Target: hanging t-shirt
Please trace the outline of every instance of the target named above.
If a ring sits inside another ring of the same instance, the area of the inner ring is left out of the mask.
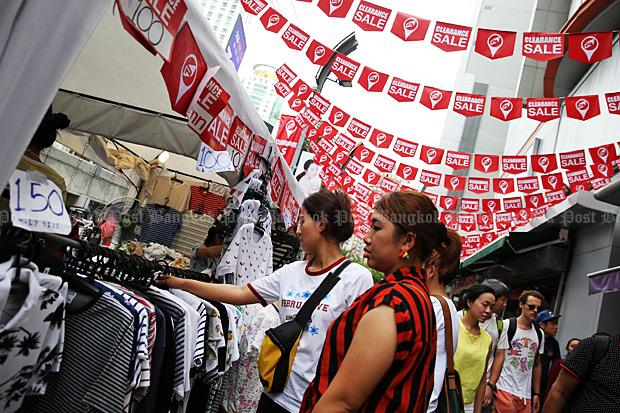
[[[176,234],[172,243],[171,248],[178,252],[187,255],[192,255],[194,249],[202,245],[214,221],[212,217],[207,215],[201,214],[191,211],[186,211],[181,216],[181,226]],[[202,270],[197,271],[201,272]]]
[[[300,341],[287,385],[282,393],[268,395],[279,405],[292,412],[299,411],[304,392],[314,377],[329,325],[335,319],[352,304],[355,299],[373,285],[371,273],[359,264],[352,263],[341,272],[340,280],[315,309]],[[281,323],[292,320],[306,301],[331,271],[335,269],[344,259],[343,258],[324,270],[317,272],[307,270],[307,261],[299,261],[286,265],[269,276],[252,281],[248,286],[261,301],[263,305],[280,300],[279,312]]]
[[[176,233],[181,227],[181,215],[176,209],[161,205],[147,205],[144,215],[142,227],[139,240],[146,243],[150,242],[160,244],[169,247]]]
[[[42,287],[37,276],[38,268],[33,265],[20,269],[18,277],[16,268],[11,268],[10,261],[0,265],[0,412],[15,412],[21,405],[24,398],[27,394],[45,395],[48,375],[54,366],[58,366],[58,359],[62,356],[59,352],[64,316],[64,297],[60,292]]]
[[[485,365],[492,341],[490,335],[481,327],[479,335],[475,335],[469,332],[460,319],[459,321],[460,326],[459,343],[454,358],[455,368],[458,372],[461,380],[463,395],[463,400],[465,404],[470,404],[474,402],[475,394],[485,371]]]
[[[154,184],[149,183],[145,189],[143,197],[145,196],[148,203],[153,204],[158,204],[168,206],[179,211],[183,211],[187,210],[187,206],[190,198],[190,185],[187,183],[175,181],[171,177],[165,176],[159,176],[154,179]]]
[[[189,204],[189,209],[208,215],[216,219],[217,217],[226,204],[226,200],[223,195],[213,191],[209,188],[205,188],[200,186],[191,186],[191,192]]]
[[[429,403],[428,412],[435,412],[437,405],[437,401],[442,390],[447,364],[447,359],[445,335],[446,334],[445,325],[445,321],[441,305],[438,299],[434,296],[430,296],[436,320],[437,338],[437,348],[434,375],[434,383],[433,392]],[[453,348],[452,352],[456,351],[459,338],[460,323],[456,308],[453,301],[445,296],[444,298],[448,305],[450,311],[451,317]]]
[[[532,395],[532,375],[535,359],[538,354],[542,354],[544,350],[544,337],[542,337],[543,343],[539,343],[537,334],[533,326],[530,330],[524,330],[518,327],[511,342],[509,342],[509,349],[505,351],[505,358],[502,370],[497,385],[498,389],[524,399],[531,399]],[[508,331],[510,320],[504,320],[504,331]]]

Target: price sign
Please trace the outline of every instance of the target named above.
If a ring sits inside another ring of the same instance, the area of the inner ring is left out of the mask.
[[[236,170],[229,154],[227,151],[213,151],[210,147],[203,143],[202,142],[200,151],[197,159],[196,170],[203,173],[210,172],[216,173],[219,172],[226,172]]]
[[[30,172],[16,170],[10,178],[10,204],[12,221],[14,226],[37,232],[55,233],[65,235],[69,234],[71,230],[71,222],[65,207],[61,191],[56,184],[46,179],[40,173],[35,176]]]

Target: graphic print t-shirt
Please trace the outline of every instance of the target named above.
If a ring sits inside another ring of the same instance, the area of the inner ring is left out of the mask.
[[[517,327],[515,334],[512,340],[509,344],[509,348],[505,352],[505,358],[501,374],[497,384],[499,389],[521,398],[527,399],[531,399],[532,387],[532,375],[535,359],[537,354],[542,354],[544,350],[544,337],[542,337],[543,343],[538,343],[538,337],[533,326],[530,330],[524,330]],[[510,320],[504,320],[504,331],[508,331]]]
[[[340,273],[340,280],[314,311],[299,344],[288,383],[282,393],[269,395],[276,403],[292,412],[298,412],[305,391],[315,374],[317,365],[323,346],[328,328],[332,321],[351,305],[355,299],[373,285],[372,277],[369,271],[360,265],[352,263]],[[251,282],[248,286],[261,300],[265,304],[280,300],[279,314],[281,322],[291,321],[305,302],[331,271],[335,269],[342,261],[336,263],[320,272],[312,272],[307,270],[305,261],[299,261],[284,266],[269,276]]]

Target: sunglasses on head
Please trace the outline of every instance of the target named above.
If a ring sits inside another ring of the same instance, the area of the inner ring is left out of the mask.
[[[535,311],[533,310],[539,311],[543,308],[542,307],[534,305],[535,304],[526,304],[526,305],[530,311]]]

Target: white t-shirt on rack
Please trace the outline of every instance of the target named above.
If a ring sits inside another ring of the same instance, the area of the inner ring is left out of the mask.
[[[537,354],[543,354],[544,350],[544,334],[541,338],[541,343],[538,342],[538,337],[533,325],[530,330],[524,330],[517,327],[515,334],[512,340],[509,344],[510,348],[505,351],[505,358],[502,370],[497,385],[498,389],[524,399],[531,399],[532,388],[532,374]],[[509,320],[504,320],[503,330],[502,335],[507,334],[509,326]]]
[[[437,346],[435,367],[434,374],[434,385],[432,394],[427,411],[432,412],[436,411],[439,396],[441,392],[447,366],[447,359],[445,335],[445,321],[441,304],[435,296],[430,296],[436,320],[437,338]],[[444,297],[448,305],[450,311],[452,322],[453,352],[455,352],[457,347],[460,327],[459,317],[455,305],[451,299]]]
[[[293,364],[288,383],[283,392],[269,395],[275,402],[291,412],[298,412],[306,389],[316,373],[316,367],[323,348],[327,330],[332,321],[342,314],[353,302],[357,297],[370,288],[373,284],[371,273],[359,264],[352,263],[340,273],[340,280],[316,308],[301,338]],[[327,276],[341,261],[320,272],[307,271],[307,261],[299,261],[284,266],[267,277],[252,281],[248,286],[261,300],[264,305],[280,300],[279,316],[282,323],[293,319],[303,304]]]

